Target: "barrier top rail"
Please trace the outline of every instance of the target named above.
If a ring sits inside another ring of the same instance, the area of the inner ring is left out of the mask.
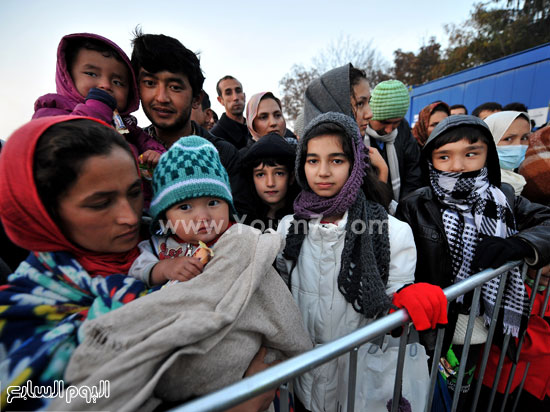
[[[175,408],[171,409],[170,412],[209,412],[222,411],[276,387],[309,370],[350,351],[381,335],[406,324],[410,319],[406,310],[401,309],[373,322],[347,335],[313,349],[224,388]],[[511,261],[496,269],[487,269],[448,287],[443,290],[448,301],[451,301],[483,284],[506,271],[521,264],[521,261]]]

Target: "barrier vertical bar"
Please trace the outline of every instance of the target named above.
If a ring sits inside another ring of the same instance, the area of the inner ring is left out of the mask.
[[[477,405],[479,398],[489,355],[490,353],[491,345],[496,327],[497,320],[501,305],[502,298],[507,280],[508,272],[504,272],[501,276],[493,313],[491,319],[487,340],[485,344],[481,365],[476,385],[474,398],[471,410],[472,412],[476,412]]]
[[[504,337],[503,344],[501,350],[501,354],[497,368],[489,402],[487,410],[491,412],[492,408],[496,394],[504,361],[509,343],[511,335],[507,333]]]
[[[399,407],[401,397],[402,381],[403,372],[407,341],[408,341],[409,324],[406,324],[403,328],[403,332],[400,338],[398,357],[397,362],[396,369],[396,373],[394,386],[394,390],[392,402],[392,407],[391,412],[397,412]]]
[[[349,367],[348,390],[348,396],[347,403],[348,407],[347,408],[348,412],[353,412],[355,408],[355,397],[356,387],[357,371],[357,367],[358,347],[354,347],[349,353]]]
[[[279,408],[280,412],[289,412],[289,396],[288,383],[285,383],[279,386]]]
[[[517,367],[518,362],[525,335],[524,333],[523,335],[519,337],[517,348],[517,352],[516,359],[514,359],[512,364],[504,394],[501,409],[503,412],[506,405],[513,381]],[[541,273],[541,269],[537,273],[531,294],[528,307],[528,316],[530,316],[536,297],[536,292],[538,288],[540,281]],[[528,269],[527,265],[524,265],[522,273],[524,280]]]
[[[469,351],[471,339],[473,332],[474,321],[477,316],[480,301],[481,289],[481,285],[475,288],[471,307],[469,317],[465,338],[460,361],[460,365],[455,387],[451,410],[453,411],[457,410],[458,403],[461,392],[462,383],[465,372],[467,359]]]
[[[445,331],[445,328],[439,328],[437,332],[436,344],[435,347],[432,361],[432,365],[430,375],[430,383],[429,390],[427,396],[426,405],[424,411],[427,412],[431,411],[432,404],[435,390],[435,386],[437,382],[438,378],[439,370],[439,362],[441,355],[442,348]]]
[[[518,388],[518,391],[513,405],[512,412],[514,412],[516,410],[523,388],[528,372],[530,365],[530,363],[527,363],[522,380]]]
[[[544,317],[545,311],[546,313],[546,308],[547,308],[550,296],[550,285],[546,287],[545,299],[541,308],[541,310],[539,314],[540,317]]]

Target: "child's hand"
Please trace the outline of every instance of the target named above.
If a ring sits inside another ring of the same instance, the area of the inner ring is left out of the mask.
[[[104,90],[99,88],[91,88],[88,93],[86,97],[86,101],[90,99],[100,101],[108,105],[112,110],[116,109],[117,105],[115,97],[111,94]]]
[[[140,164],[144,164],[153,169],[155,168],[159,161],[161,154],[153,150],[147,150],[139,156],[139,160]]]
[[[526,242],[517,237],[502,238],[493,236],[485,238],[477,245],[471,266],[474,271],[489,268],[497,268],[510,261],[519,260],[534,257],[534,249]]]
[[[405,287],[394,294],[392,303],[399,308],[405,308],[415,327],[419,331],[430,329],[434,329],[438,324],[442,325],[447,324],[447,300],[442,289],[438,286],[427,283],[417,283]]]
[[[151,284],[156,285],[164,283],[169,280],[188,281],[192,279],[201,273],[202,273],[204,265],[200,261],[200,259],[193,257],[180,256],[175,258],[162,260],[154,266],[151,275]]]
[[[387,183],[388,176],[389,174],[388,167],[385,161],[380,153],[377,149],[373,147],[368,147],[371,165],[377,169],[378,169],[378,179],[384,183]]]

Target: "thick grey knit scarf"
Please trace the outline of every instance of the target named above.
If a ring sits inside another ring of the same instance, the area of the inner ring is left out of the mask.
[[[341,266],[338,278],[338,286],[340,291],[357,312],[368,318],[372,318],[385,311],[390,307],[390,300],[385,291],[389,275],[390,251],[388,228],[388,214],[382,206],[366,199],[364,193],[360,190],[355,202],[348,210],[348,217],[343,251],[341,257]],[[300,228],[307,228],[308,226],[298,222],[296,216],[289,229],[286,239],[286,245],[282,255],[287,259],[297,261],[300,252],[301,246],[307,233],[300,232]],[[291,284],[292,278],[290,273],[289,283]],[[358,224],[359,220],[365,224]]]

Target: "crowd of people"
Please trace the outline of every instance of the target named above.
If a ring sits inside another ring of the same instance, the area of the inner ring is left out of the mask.
[[[472,297],[469,293],[448,305],[442,289],[487,268],[496,268],[509,261],[522,260],[531,268],[524,280],[518,266],[508,271],[483,394],[493,385],[502,335],[526,339],[518,362],[537,361],[522,392],[512,387],[524,406],[550,407],[550,349],[543,342],[550,338],[549,310],[541,312],[550,264],[550,125],[533,132],[526,106],[485,103],[468,115],[466,106],[437,101],[424,108],[412,128],[405,118],[410,102],[408,87],[398,80],[385,80],[372,89],[365,72],[348,64],[326,72],[307,86],[301,113],[290,131],[279,99],[270,90],[257,93],[247,100],[242,83],[231,74],[216,83],[217,100],[226,110],[218,119],[211,107],[198,57],[174,37],[136,32],[131,59],[114,42],[93,33],[64,35],[57,50],[56,92],[37,97],[33,118],[2,143],[0,158],[0,214],[3,242],[0,263],[0,358],[1,404],[9,409],[73,409],[162,410],[210,392],[349,333],[398,308],[406,309],[428,353],[433,354],[436,328],[446,328],[442,360],[444,378],[438,381],[440,407],[453,395]],[[292,407],[297,411],[337,411],[346,404],[349,363],[339,358],[295,379]],[[495,310],[501,276],[484,284],[458,410],[468,409],[480,354]],[[95,389],[108,380],[111,395],[77,398],[16,395],[21,387],[58,388],[60,383]],[[271,390],[231,409],[237,411],[258,411],[270,408],[276,393]],[[359,367],[356,408],[368,410],[364,373]],[[139,125],[132,115],[140,104],[151,125]],[[543,275],[535,291],[532,279],[541,267]],[[358,362],[368,362],[364,346],[358,350]],[[529,314],[529,296],[535,292],[537,303]]]

